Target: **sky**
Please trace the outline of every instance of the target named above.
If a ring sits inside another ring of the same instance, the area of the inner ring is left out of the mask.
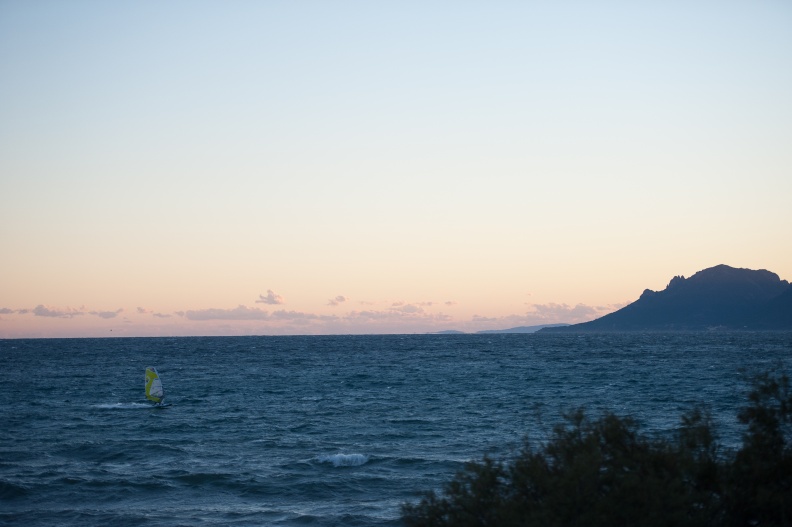
[[[595,319],[638,299],[644,289],[662,290],[672,278],[721,264],[776,272],[781,279],[792,280],[792,4],[786,1],[558,2],[145,1],[137,2],[0,0],[0,338],[38,337],[418,333],[448,330],[474,331]]]

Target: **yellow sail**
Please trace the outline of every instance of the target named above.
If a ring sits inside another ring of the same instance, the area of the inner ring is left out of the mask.
[[[145,373],[145,390],[146,398],[156,403],[161,403],[164,398],[164,390],[157,371],[154,367],[147,367]]]

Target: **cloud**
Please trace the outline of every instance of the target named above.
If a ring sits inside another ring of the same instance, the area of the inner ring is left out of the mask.
[[[99,317],[105,319],[110,319],[114,318],[124,311],[122,308],[112,311],[87,311],[85,307],[75,308],[65,307],[67,308],[56,308],[45,306],[40,304],[31,310],[18,310],[17,313],[24,314],[31,312],[36,316],[54,318],[70,318],[87,314]]]
[[[628,302],[615,304],[592,306],[581,304],[573,305],[552,303],[546,304],[532,304],[533,313],[539,316],[543,319],[571,323],[577,323],[584,322],[598,318],[622,308],[630,303]]]
[[[392,308],[386,311],[378,310],[350,311],[344,318],[346,320],[359,322],[364,321],[446,321],[451,319],[449,315],[427,313],[420,307],[410,304],[406,304],[397,308]]]
[[[84,308],[76,309],[67,307],[62,309],[47,307],[43,305],[37,305],[32,311],[35,316],[59,318],[72,318],[84,314]]]
[[[269,319],[269,314],[265,311],[255,308],[249,308],[240,304],[237,308],[231,309],[221,309],[213,308],[201,310],[189,310],[185,312],[176,312],[181,316],[183,316],[190,320],[196,321],[219,320],[265,320]]]
[[[625,302],[617,303],[601,306],[597,306],[596,309],[604,315],[615,311],[627,306],[633,302],[627,301]]]
[[[430,307],[436,304],[436,302],[430,301],[410,302],[410,303],[402,301],[396,301],[391,304],[391,309],[401,310],[404,311],[409,312],[425,307]]]
[[[270,326],[283,328],[292,325],[299,327],[316,324],[331,323],[339,321],[338,317],[334,315],[330,316],[296,311],[278,310],[270,313],[260,309],[241,305],[232,309],[213,308],[200,310],[191,310],[175,313],[192,321],[258,321],[263,322]],[[170,315],[163,315],[155,314],[155,316],[165,317]]]
[[[313,313],[309,313],[294,311],[279,310],[273,312],[271,316],[271,320],[276,320],[282,322],[287,322],[303,326],[316,322],[321,323],[331,323],[336,322],[340,319],[334,315],[318,315]]]
[[[443,303],[447,306],[451,306],[456,305],[459,303],[456,301],[447,301]]]
[[[390,310],[394,311],[407,314],[419,314],[424,313],[424,309],[420,305],[412,304],[401,304],[395,305]]]
[[[102,318],[106,319],[110,319],[114,318],[123,311],[123,309],[119,309],[115,311],[92,311],[88,313],[90,314]]]
[[[600,306],[591,306],[583,304],[571,305],[563,303],[550,303],[546,304],[531,304],[529,311],[523,314],[516,314],[498,317],[490,317],[474,315],[471,320],[475,330],[486,329],[504,329],[512,327],[537,325],[557,323],[567,323],[572,324],[590,321],[616,310],[620,307],[616,305]]]
[[[337,306],[341,304],[342,303],[347,301],[347,297],[340,295],[339,295],[332,299],[329,300],[327,305],[333,306]]]
[[[364,310],[362,311],[352,311],[347,314],[344,318],[348,320],[353,320],[357,321],[364,320],[379,320],[393,318],[395,314],[389,311],[369,310]]]
[[[532,304],[533,312],[528,314],[533,314],[538,317],[543,321],[554,322],[563,322],[576,323],[590,320],[599,316],[599,312],[596,307],[580,304],[573,306],[566,304],[549,303],[547,304]]]
[[[452,317],[448,315],[428,312],[425,308],[435,306],[439,303],[431,301],[410,302],[398,301],[387,301],[387,307],[383,309],[374,309],[352,310],[338,320],[348,323],[362,324],[371,323],[385,323],[389,326],[404,323],[409,325],[410,331],[415,330],[420,331],[419,327],[429,323],[450,321]],[[376,302],[364,301],[359,301],[360,305],[371,306]],[[380,329],[389,331],[391,327],[381,327]],[[373,326],[371,331],[377,331]]]
[[[171,314],[167,314],[156,312],[152,310],[145,308],[141,307],[137,307],[136,310],[138,314],[145,315],[147,314],[157,318],[163,318],[161,319],[171,318],[172,316]],[[185,316],[185,312],[181,311],[176,313],[180,316]]]
[[[283,297],[275,293],[271,290],[267,290],[267,296],[259,294],[259,299],[254,302],[258,303],[262,303],[272,305],[278,305],[286,303]]]
[[[318,319],[321,317],[315,314],[293,311],[279,310],[273,312],[271,316],[272,319],[283,320],[313,320]]]
[[[12,314],[16,312],[17,311],[6,308],[0,308],[0,314]]]

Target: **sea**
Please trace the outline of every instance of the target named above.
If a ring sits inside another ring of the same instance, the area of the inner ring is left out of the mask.
[[[0,340],[0,525],[49,526],[399,526],[402,504],[418,502],[427,491],[437,491],[469,462],[488,457],[508,459],[525,443],[541,445],[564,414],[581,407],[593,418],[608,412],[635,418],[645,434],[672,435],[683,413],[701,405],[713,414],[723,451],[739,447],[743,430],[736,417],[756,374],[792,370],[792,333],[713,333],[596,334],[507,334],[137,338]],[[144,398],[144,369],[156,366],[165,387],[167,408],[153,408]]]

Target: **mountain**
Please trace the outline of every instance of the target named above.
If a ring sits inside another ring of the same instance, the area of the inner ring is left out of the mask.
[[[512,328],[497,330],[486,330],[478,331],[477,334],[496,334],[519,333],[533,333],[545,328],[566,327],[570,324],[550,324],[548,325],[522,326]]]
[[[771,300],[764,306],[759,309],[755,315],[751,325],[757,329],[775,329],[779,328],[788,329],[792,329],[792,297],[792,284],[781,295]]]
[[[630,331],[660,331],[722,329],[792,329],[792,286],[770,271],[734,268],[726,265],[719,265],[699,272],[687,279],[682,276],[675,276],[663,291],[645,290],[638,300],[617,311],[592,321],[560,328],[549,328],[541,331],[574,332]]]

